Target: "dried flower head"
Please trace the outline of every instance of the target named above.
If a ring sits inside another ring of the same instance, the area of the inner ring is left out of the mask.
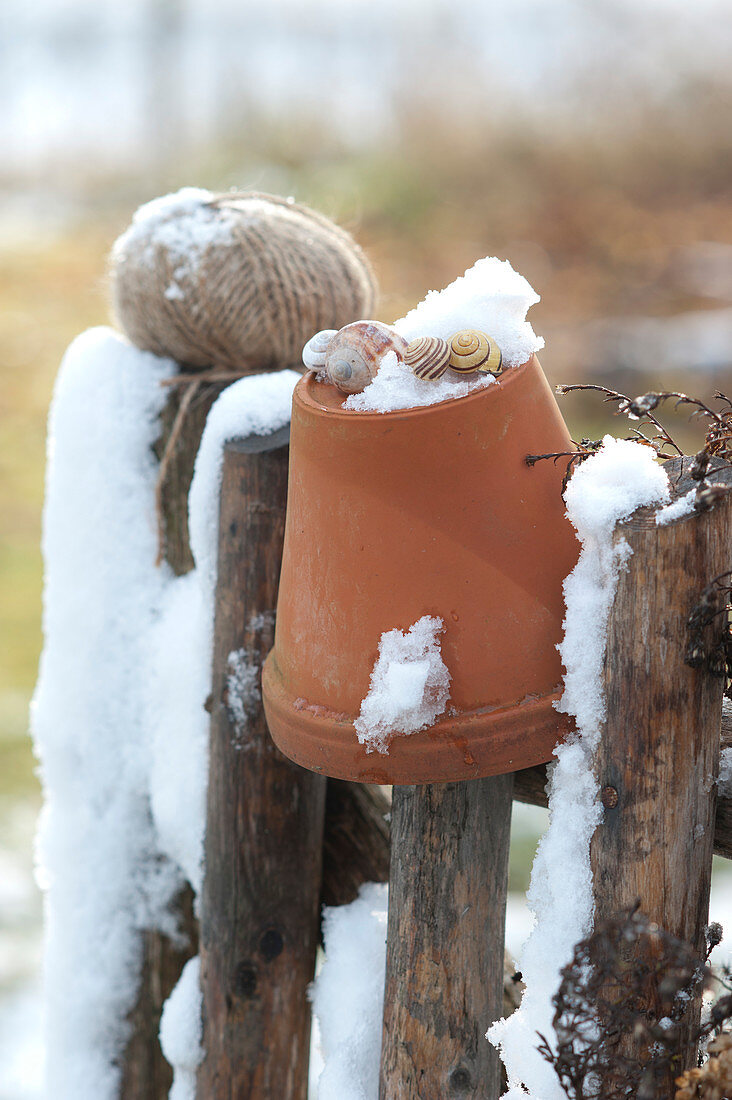
[[[578,944],[571,962],[562,972],[562,981],[554,1000],[555,1051],[543,1036],[540,1051],[553,1067],[570,1100],[618,1100],[632,1096],[637,1100],[653,1100],[669,1094],[658,1090],[667,1086],[675,1067],[680,1034],[693,1001],[705,978],[704,965],[689,945],[663,931],[634,909],[618,919],[600,922],[592,935]]]

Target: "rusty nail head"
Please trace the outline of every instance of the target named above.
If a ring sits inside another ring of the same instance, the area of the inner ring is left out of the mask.
[[[617,806],[619,799],[618,790],[612,786],[606,786],[602,788],[601,795],[601,799],[603,806],[607,809],[611,809]]]

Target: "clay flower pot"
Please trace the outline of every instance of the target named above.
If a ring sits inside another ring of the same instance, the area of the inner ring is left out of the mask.
[[[280,750],[301,766],[335,777],[362,782],[410,784],[468,779],[512,771],[547,761],[568,724],[551,705],[558,698],[562,671],[557,651],[563,616],[562,580],[576,564],[579,548],[559,491],[564,465],[545,462],[527,468],[525,454],[570,450],[568,431],[536,357],[504,373],[499,383],[440,404],[383,414],[342,410],[343,394],[309,374],[296,386],[292,418],[288,508],[274,647],[263,668],[264,705],[271,733]],[[425,614],[442,618],[441,653],[451,677],[448,708],[430,729],[394,736],[387,753],[366,752],[353,727],[367,692],[382,633],[397,627],[404,631]]]

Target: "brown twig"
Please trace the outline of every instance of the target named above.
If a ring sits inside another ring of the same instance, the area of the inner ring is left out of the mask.
[[[556,392],[561,395],[576,391],[582,391],[591,390],[605,394],[605,401],[618,403],[618,413],[625,413],[630,418],[648,422],[658,430],[658,438],[661,443],[661,448],[655,447],[660,455],[664,446],[672,447],[678,456],[682,456],[683,452],[660,422],[653,414],[652,409],[658,406],[659,401],[670,395],[647,394],[632,400],[626,395],[601,385],[585,383],[581,384],[560,385],[556,387]]]

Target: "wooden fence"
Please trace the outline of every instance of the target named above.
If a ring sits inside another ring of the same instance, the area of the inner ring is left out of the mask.
[[[497,1100],[500,1089],[500,1059],[483,1032],[502,1012],[505,911],[512,799],[545,806],[546,769],[539,767],[485,780],[393,788],[390,839],[382,790],[335,781],[304,771],[282,757],[269,739],[260,702],[252,707],[244,734],[228,697],[228,656],[242,649],[249,664],[260,666],[272,643],[286,501],[288,450],[282,439],[233,441],[225,451],[220,507],[219,566],[215,618],[205,876],[198,929],[187,897],[180,899],[191,937],[188,951],[176,951],[157,934],[148,936],[145,974],[126,1062],[123,1096],[132,1100],[163,1100],[171,1079],[156,1038],[160,1009],[188,955],[195,953],[200,938],[205,1058],[198,1073],[198,1100],[306,1100],[311,1019],[306,994],[314,969],[322,905],[352,901],[361,882],[389,879],[389,913],[380,1100]],[[703,954],[713,852],[732,859],[732,799],[718,797],[714,782],[720,749],[721,679],[685,663],[688,616],[706,583],[732,566],[732,499],[726,498],[710,511],[658,528],[650,510],[641,510],[622,527],[633,551],[611,610],[605,668],[608,717],[596,768],[606,814],[591,849],[597,918],[618,914],[639,899],[644,914]],[[163,487],[169,560],[179,573],[190,567],[184,504],[200,431],[218,387],[210,387],[189,423]],[[694,1022],[697,1003],[678,1042],[683,1065],[695,1064]],[[732,728],[722,725],[722,744],[732,744]],[[732,483],[730,470],[716,477]]]

